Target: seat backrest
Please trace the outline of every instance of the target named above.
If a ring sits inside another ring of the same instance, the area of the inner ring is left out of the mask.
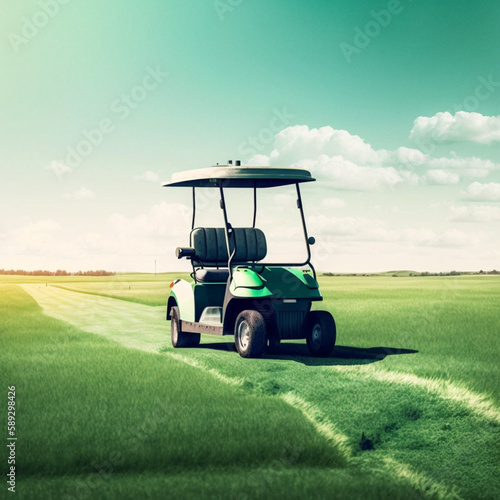
[[[203,265],[221,265],[223,264],[227,266],[228,258],[224,228],[195,228],[191,234],[191,245],[195,250],[196,257],[192,260],[195,261],[200,260]]]
[[[199,259],[200,263],[206,266],[213,266],[228,265],[228,258],[224,228],[195,228],[191,234],[191,244],[195,250],[196,254],[195,261]],[[267,245],[264,233],[260,229],[254,228],[233,228],[233,234],[231,244],[231,252],[236,243],[236,253],[233,259],[233,263],[259,261],[266,257],[267,249]]]
[[[248,262],[259,261],[265,258],[267,251],[266,239],[264,233],[259,228],[234,228],[234,235],[236,246],[236,253],[233,259],[234,262]]]

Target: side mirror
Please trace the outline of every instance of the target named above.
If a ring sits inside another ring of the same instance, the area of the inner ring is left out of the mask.
[[[315,238],[311,236],[308,239],[308,244],[310,245],[314,245],[315,243]]]
[[[191,248],[187,248],[177,247],[175,253],[177,258],[179,259],[185,257],[189,259],[190,259],[195,256],[195,249]]]

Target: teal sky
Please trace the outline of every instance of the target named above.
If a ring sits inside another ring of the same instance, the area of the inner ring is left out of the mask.
[[[306,190],[312,227],[318,240],[325,243],[320,269],[341,271],[403,268],[447,270],[500,267],[500,137],[500,3],[488,0],[482,2],[413,0],[356,2],[256,0],[118,2],[27,0],[5,7],[0,24],[0,211],[0,268],[151,270],[155,258],[161,270],[174,269],[173,248],[185,243],[188,227],[183,225],[187,192],[166,191],[158,186],[174,172],[241,158],[244,162],[273,164],[278,161],[310,167],[319,182]],[[429,140],[428,129],[413,130],[415,119],[449,111],[452,116],[462,109],[466,114],[457,131],[433,140],[427,157],[417,165],[395,160],[397,148],[423,149]],[[275,132],[304,125],[308,131],[325,126],[363,139],[378,156],[367,161],[360,153],[360,144],[311,146],[311,136],[301,128],[302,147],[293,147],[282,138],[275,143]],[[104,122],[107,128],[82,160],[71,163],[68,153]],[[272,222],[283,225],[289,218],[274,208]],[[372,35],[356,46],[355,34],[366,31]],[[432,158],[464,159],[459,166]],[[480,82],[488,82],[479,99],[474,97]],[[260,136],[257,148],[248,145],[248,138]],[[479,166],[480,175],[470,172],[467,162]],[[269,210],[283,202],[270,197]],[[357,49],[346,58],[346,43]],[[276,123],[272,138],[265,130]],[[402,180],[386,180],[388,175],[399,175]],[[136,89],[145,82],[150,90]],[[280,235],[285,242],[294,235]],[[480,116],[493,119],[479,123]]]

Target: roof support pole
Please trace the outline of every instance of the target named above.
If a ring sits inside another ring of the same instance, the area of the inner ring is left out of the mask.
[[[191,230],[193,230],[195,226],[195,219],[196,205],[195,188],[193,185],[192,190],[192,204],[193,208],[192,221]]]
[[[313,272],[314,277],[316,278],[315,270],[311,263],[311,252],[309,238],[303,208],[300,190],[299,183],[296,183],[297,199],[297,206],[300,211],[301,218],[304,234],[307,251],[307,259],[306,264],[310,266]]]
[[[222,184],[222,180],[219,185],[221,199],[220,197],[220,206],[223,211],[226,244],[228,257],[228,267],[231,278],[232,276],[231,261],[235,252],[231,253],[230,242],[230,233],[232,232],[232,228],[228,221],[227,212],[225,202],[224,194]]]
[[[252,226],[254,229],[256,224],[257,208],[257,192],[256,181],[254,181],[253,193],[254,195],[253,200],[254,198],[254,207],[253,222]]]

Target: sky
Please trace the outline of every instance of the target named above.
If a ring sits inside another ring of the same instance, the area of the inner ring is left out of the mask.
[[[188,262],[175,260],[174,249],[188,244],[191,213],[189,189],[161,188],[174,172],[202,168],[236,158],[249,165],[293,166],[308,169],[317,180],[302,187],[309,232],[316,238],[312,257],[317,269],[335,272],[372,272],[397,269],[428,271],[500,269],[500,5],[497,1],[365,0],[354,3],[337,1],[259,0],[128,1],[26,0],[5,6],[0,24],[0,268],[135,271],[171,271],[188,269]],[[292,261],[305,253],[293,191],[282,189],[260,192],[257,225],[267,234],[271,257]],[[229,195],[230,220],[235,225],[251,225],[251,198],[240,192]],[[199,225],[216,226],[223,224],[217,199],[209,192],[199,194]]]

